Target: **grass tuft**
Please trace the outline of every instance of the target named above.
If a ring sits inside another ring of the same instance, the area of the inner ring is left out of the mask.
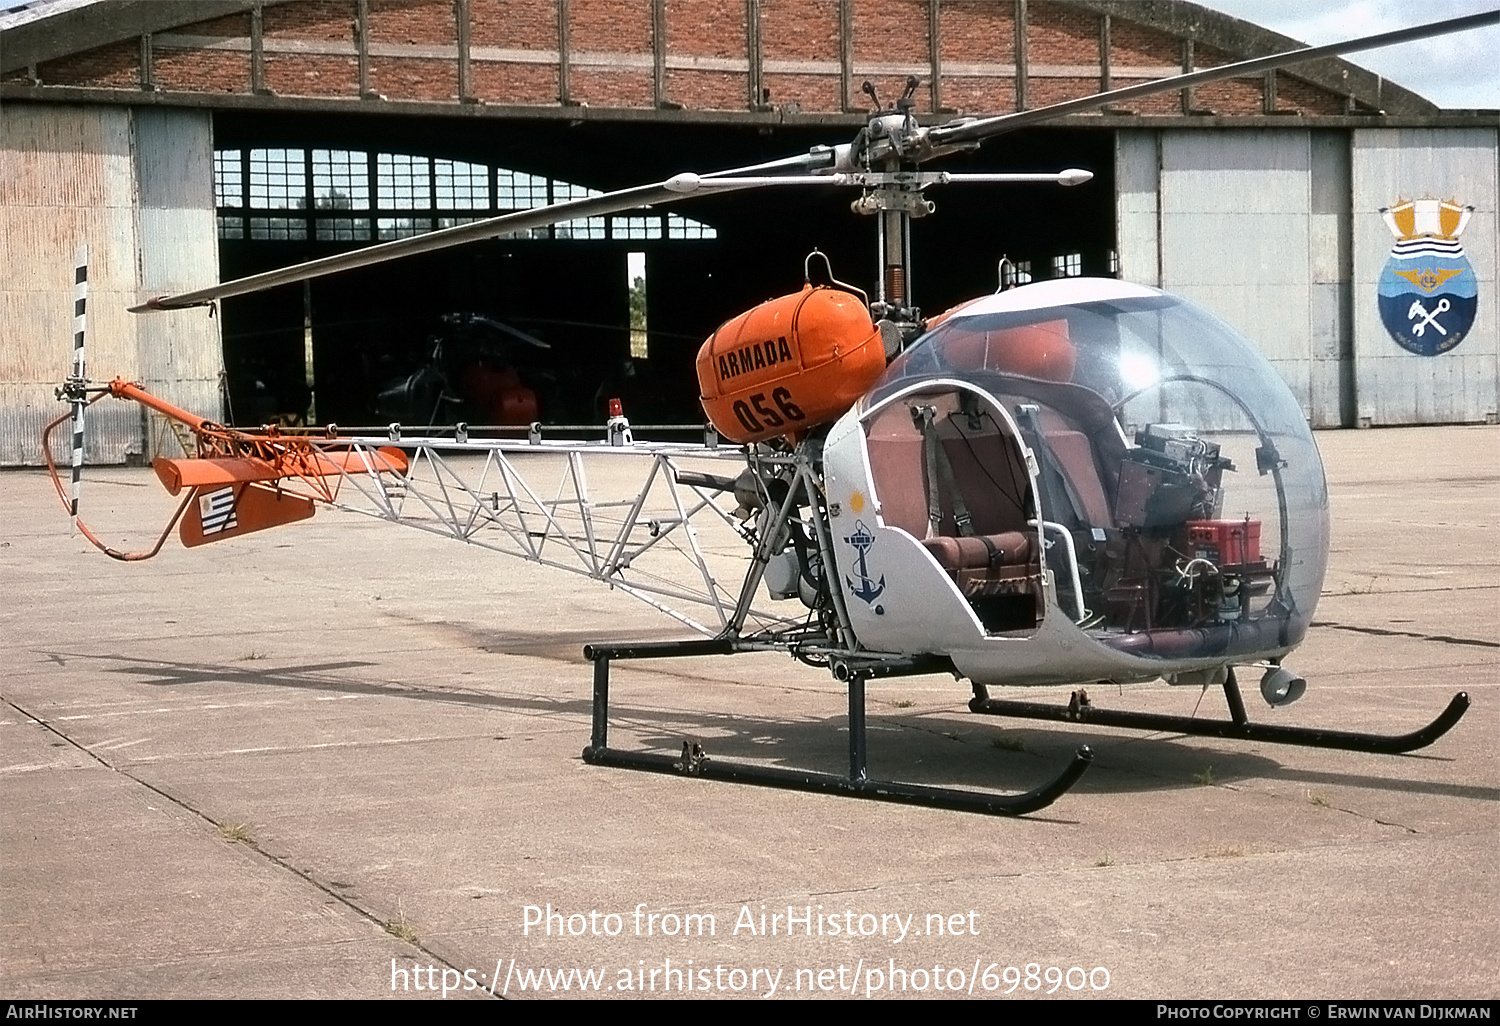
[[[1309,803],[1318,807],[1328,807],[1330,804],[1329,799],[1321,793],[1317,792],[1308,792],[1308,799]]]
[[[253,839],[247,824],[239,823],[233,823],[227,821],[217,824],[220,835],[226,840],[232,843],[254,844]]]
[[[1001,735],[993,738],[991,743],[994,748],[1005,751],[1014,752],[1022,752],[1026,751],[1026,746],[1024,740],[1018,737],[1005,736]]]
[[[1102,855],[1094,864],[1095,867],[1102,868],[1113,866],[1115,862],[1114,858],[1110,852],[1106,851]]]
[[[1196,783],[1203,786],[1213,786],[1216,781],[1211,764],[1199,773],[1194,774],[1193,778]]]
[[[416,945],[418,939],[417,934],[403,916],[383,924],[385,931],[392,936],[409,944]]]

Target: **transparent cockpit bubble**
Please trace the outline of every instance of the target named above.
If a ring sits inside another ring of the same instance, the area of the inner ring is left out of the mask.
[[[1328,541],[1328,505],[1322,465],[1302,408],[1273,368],[1242,335],[1192,303],[1153,289],[1112,280],[1068,279],[1022,287],[977,301],[942,321],[894,360],[863,402],[863,413],[922,380],[961,382],[997,398],[1025,429],[1023,407],[1036,403],[1061,426],[1049,430],[1038,420],[1037,437],[1066,430],[1089,438],[1113,522],[1087,526],[1139,532],[1159,527],[1150,517],[1167,516],[1131,506],[1138,462],[1159,452],[1182,455],[1201,479],[1183,520],[1255,521],[1260,533],[1260,553],[1274,573],[1275,589],[1258,599],[1256,615],[1275,615],[1287,622],[1286,639],[1300,638],[1309,621],[1324,578]],[[1215,453],[1210,472],[1193,455]]]

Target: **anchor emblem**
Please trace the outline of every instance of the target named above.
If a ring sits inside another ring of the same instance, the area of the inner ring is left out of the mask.
[[[1408,320],[1414,320],[1419,317],[1423,318],[1422,322],[1414,325],[1411,330],[1415,336],[1420,337],[1424,335],[1426,329],[1429,325],[1436,329],[1439,334],[1445,336],[1449,333],[1437,320],[1437,315],[1450,309],[1450,301],[1445,298],[1440,300],[1434,310],[1430,312],[1424,307],[1420,300],[1415,300],[1409,309],[1407,316]]]
[[[846,582],[852,594],[871,605],[884,591],[886,584],[883,574],[878,583],[871,580],[867,566],[867,555],[876,540],[862,521],[856,521],[855,531],[844,540],[856,549],[858,586],[851,577],[846,576]],[[874,607],[877,614],[884,611],[879,607]]]

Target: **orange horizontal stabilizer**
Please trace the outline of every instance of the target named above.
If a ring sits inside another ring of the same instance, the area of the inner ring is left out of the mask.
[[[385,446],[371,452],[365,452],[348,450],[331,452],[321,451],[317,458],[321,473],[331,475],[343,472],[354,474],[367,472],[366,455],[369,461],[369,468],[377,472],[386,472],[405,476],[409,463],[407,455],[400,448]]]
[[[313,476],[334,476],[365,473],[370,470],[404,475],[408,468],[408,458],[402,450],[392,447],[383,447],[369,454],[348,450],[331,452],[305,451],[280,454],[276,462],[253,457],[230,458],[216,457],[181,459],[156,458],[152,466],[169,493],[176,495],[184,488],[209,488],[242,483],[275,481],[284,477]]]
[[[201,488],[260,481],[271,481],[283,476],[272,463],[254,458],[205,458],[177,459],[155,458],[152,465],[157,475],[170,494],[177,495],[184,487]]]
[[[182,518],[180,536],[185,547],[193,547],[309,518],[315,513],[313,500],[251,483],[196,487],[194,496]]]

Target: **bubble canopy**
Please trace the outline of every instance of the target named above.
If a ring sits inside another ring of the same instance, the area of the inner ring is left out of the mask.
[[[1254,574],[1245,574],[1245,604],[1217,617],[1248,628],[1251,619],[1279,622],[1276,632],[1284,646],[1298,642],[1311,619],[1326,567],[1329,529],[1326,487],[1321,461],[1301,407],[1274,369],[1245,338],[1206,311],[1160,290],[1109,279],[1076,278],[1044,282],[985,297],[950,311],[897,357],[862,402],[859,416],[868,423],[894,398],[959,384],[998,401],[1029,447],[1042,449],[1041,517],[1065,521],[1060,500],[1047,509],[1047,448],[1068,463],[1067,452],[1048,443],[1071,433],[1088,437],[1101,496],[1094,515],[1067,523],[1084,541],[1122,534],[1124,548],[1147,536],[1161,539],[1155,574],[1143,570],[1144,590],[1167,590],[1198,571],[1186,532],[1174,536],[1160,513],[1160,494],[1141,499],[1138,476],[1156,474],[1149,487],[1160,489],[1172,469],[1166,455],[1183,456],[1183,476],[1201,490],[1177,525],[1254,524],[1265,569],[1258,604],[1248,598]],[[1093,620],[1086,625],[1102,633],[1138,633],[1165,624],[1149,610],[1103,617],[1097,611],[1135,585],[1133,576],[1101,557],[1092,586],[1086,559],[1080,554]],[[1078,476],[1074,467],[1058,467],[1056,496],[1075,491],[1063,479]],[[1059,427],[1025,426],[1040,408]],[[1205,568],[1217,574],[1227,557],[1213,553]],[[1229,569],[1218,584],[1240,584]]]

